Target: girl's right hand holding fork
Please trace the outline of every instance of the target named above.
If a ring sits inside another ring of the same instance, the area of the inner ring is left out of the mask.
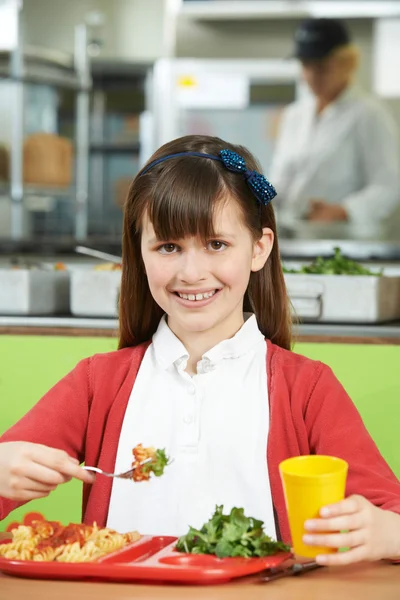
[[[69,456],[65,451],[34,443],[26,442],[5,442],[0,444],[0,496],[19,502],[25,502],[35,499],[45,497],[59,485],[68,482],[74,477],[85,483],[93,484],[95,480],[95,475],[80,468],[78,460]]]

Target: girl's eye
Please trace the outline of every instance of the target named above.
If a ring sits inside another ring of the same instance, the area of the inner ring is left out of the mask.
[[[218,240],[213,240],[208,243],[208,246],[211,250],[216,251],[220,251],[224,250],[227,246],[225,243]]]
[[[162,254],[171,254],[176,252],[177,251],[177,247],[175,244],[169,243],[168,244],[164,244],[158,248],[158,251]]]

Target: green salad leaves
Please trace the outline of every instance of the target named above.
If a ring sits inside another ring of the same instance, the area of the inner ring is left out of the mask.
[[[245,517],[243,508],[233,508],[228,516],[223,514],[223,506],[217,506],[214,514],[208,522],[199,530],[191,527],[187,535],[180,537],[175,548],[181,552],[197,554],[213,554],[220,558],[227,557],[260,557],[272,555],[280,551],[290,552],[290,548],[282,542],[274,541],[263,532],[263,522],[250,517]]]
[[[334,257],[326,259],[318,256],[311,264],[303,266],[298,270],[283,268],[284,273],[305,274],[340,275],[372,275],[379,276],[383,273],[381,271],[375,272],[364,267],[359,263],[343,256],[340,249],[337,246],[334,250]]]
[[[142,472],[147,473],[152,472],[156,477],[160,477],[164,472],[165,467],[170,463],[169,458],[166,454],[165,449],[157,449],[155,456],[151,461],[147,463],[142,466]]]

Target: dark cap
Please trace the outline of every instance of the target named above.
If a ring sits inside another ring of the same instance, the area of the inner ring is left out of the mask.
[[[321,18],[317,19],[308,19],[302,22],[295,33],[295,57],[302,59],[318,60],[327,56],[336,48],[349,44],[351,40],[348,32],[342,21],[334,19]]]

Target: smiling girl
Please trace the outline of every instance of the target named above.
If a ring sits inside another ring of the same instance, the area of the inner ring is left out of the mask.
[[[361,560],[400,556],[400,484],[377,450],[348,395],[327,366],[291,352],[291,315],[279,254],[272,200],[276,191],[262,175],[256,161],[246,149],[212,137],[190,136],[170,142],[159,149],[132,182],[124,212],[123,265],[120,305],[120,350],[83,360],[26,415],[0,439],[0,519],[22,502],[43,496],[73,476],[84,481],[83,520],[123,531],[137,529],[147,534],[179,535],[207,520],[217,504],[243,507],[246,513],[264,521],[267,534],[291,542],[278,464],[288,457],[309,454],[338,455],[349,463],[346,500],[321,510],[321,518],[308,522],[306,544],[350,548],[346,552],[317,557],[320,564],[340,564]],[[129,465],[132,447],[141,442],[166,449],[174,461],[162,477],[146,485],[133,485],[124,480],[93,477],[78,465],[84,461],[108,471],[124,471]]]

